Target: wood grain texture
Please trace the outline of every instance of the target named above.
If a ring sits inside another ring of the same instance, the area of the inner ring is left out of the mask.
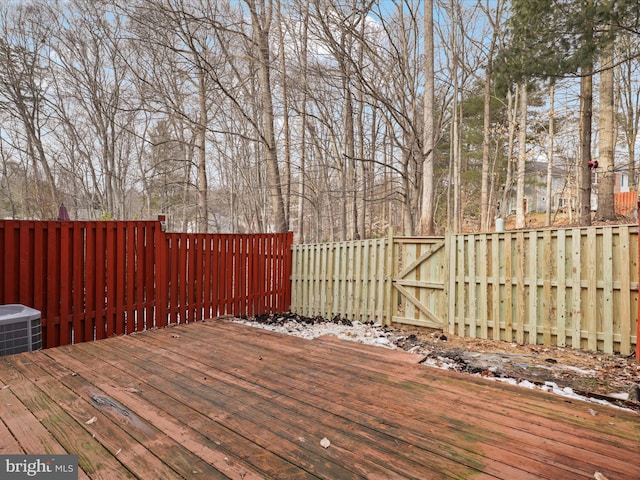
[[[640,462],[640,428],[636,414],[419,365],[420,356],[323,337],[312,341],[278,334],[221,320],[208,321],[0,358],[0,437],[6,453],[37,453],[78,453],[83,478],[100,478],[367,479],[571,479],[592,478],[596,470],[616,480],[637,479],[637,466]],[[326,449],[319,442],[326,437],[332,444]]]

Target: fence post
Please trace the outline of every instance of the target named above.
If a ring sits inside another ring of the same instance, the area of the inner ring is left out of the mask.
[[[385,296],[384,303],[386,306],[386,317],[383,324],[391,326],[392,322],[394,309],[395,297],[393,290],[394,264],[395,266],[394,257],[394,239],[393,228],[389,226],[388,231],[385,253],[386,261],[385,259],[386,281]]]
[[[284,312],[288,312],[291,311],[292,294],[292,284],[293,262],[293,250],[292,250],[294,239],[294,231],[287,232],[285,247],[285,259],[286,259],[284,267],[285,274],[284,281],[285,292],[284,305]]]
[[[447,313],[448,333],[452,335],[456,334],[456,311],[457,289],[457,275],[458,261],[463,261],[463,259],[458,259],[458,252],[457,247],[458,241],[457,236],[449,231],[447,231],[445,239],[448,250],[448,259],[445,259],[445,273],[444,280],[447,290],[446,300],[447,302]],[[460,320],[464,323],[464,317]]]
[[[168,306],[168,269],[167,238],[165,233],[166,223],[166,217],[163,215],[159,215],[157,224],[155,230],[155,275],[156,273],[155,284],[156,288],[155,295],[155,317],[154,326],[159,328],[167,326],[168,316],[167,308]]]
[[[639,290],[638,313],[636,321],[637,326],[636,327],[636,361],[640,363],[640,288]],[[639,248],[639,257],[640,255],[640,200],[637,203],[637,218],[639,226],[638,238]],[[640,261],[638,262],[639,268],[639,279],[640,277]]]

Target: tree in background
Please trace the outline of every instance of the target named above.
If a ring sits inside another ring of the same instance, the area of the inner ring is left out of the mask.
[[[610,42],[604,46],[601,56],[600,63],[599,123],[598,162],[601,173],[598,185],[598,203],[594,221],[608,221],[615,220],[616,216],[614,205],[614,188],[615,172],[614,155],[617,130],[614,123],[615,119],[614,110],[615,106],[614,89],[614,44]]]
[[[606,221],[615,219],[613,196],[615,129],[613,119],[614,97],[613,93],[614,41],[620,30],[635,31],[637,22],[626,17],[638,12],[638,3],[625,0],[582,0],[571,2],[556,0],[512,0],[512,16],[509,21],[512,42],[511,51],[505,55],[507,68],[525,78],[559,78],[568,74],[580,77],[580,136],[581,142],[579,170],[580,186],[580,222],[584,225],[591,224],[591,187],[594,167],[604,182],[598,187],[598,211],[595,218]],[[597,66],[600,73],[600,108],[599,157],[597,162],[592,161],[593,74]]]
[[[326,0],[71,0],[63,2],[34,0],[1,4],[3,49],[0,100],[0,181],[5,187],[0,205],[3,216],[51,218],[62,200],[74,210],[74,218],[146,218],[168,212],[173,228],[194,231],[271,231],[295,228],[299,238],[311,242],[382,236],[391,225],[399,234],[442,233],[449,225],[453,231],[489,230],[492,218],[519,210],[519,226],[524,212],[513,203],[519,180],[524,178],[526,192],[517,196],[520,207],[533,189],[540,194],[545,179],[524,175],[518,154],[530,170],[547,154],[547,219],[551,220],[551,198],[576,196],[576,178],[582,181],[582,223],[590,222],[590,188],[595,171],[605,183],[623,168],[604,153],[615,151],[633,176],[637,128],[637,2],[624,0],[528,0],[469,2],[462,0],[351,0],[337,4]],[[606,47],[619,37],[614,53],[621,111],[616,118],[628,147],[624,153],[606,132],[615,126],[604,95],[596,105],[598,149],[591,146],[592,84],[607,86]],[[569,169],[562,194],[550,187],[555,161]],[[536,79],[549,79],[558,89],[553,108],[548,109],[540,92],[551,92]],[[600,154],[598,170],[588,168],[592,149]],[[523,84],[528,84],[526,118],[522,114]],[[566,83],[583,83],[580,96]],[[599,201],[599,209],[611,211],[612,202]],[[600,184],[602,200],[610,186]],[[580,109],[583,128],[576,119]]]
[[[424,75],[425,81],[423,107],[424,111],[423,144],[423,173],[420,230],[423,235],[431,235],[435,234],[434,227],[435,208],[434,175],[435,135],[435,77],[433,0],[424,0]]]
[[[620,107],[619,119],[617,123],[624,138],[628,153],[626,164],[628,166],[629,184],[631,190],[637,190],[637,184],[635,160],[640,118],[640,81],[639,77],[640,69],[640,58],[637,54],[640,49],[640,36],[627,32],[621,34],[618,44],[620,62],[617,79]]]
[[[46,146],[46,135],[51,111],[48,107],[48,93],[50,37],[53,31],[42,10],[32,6],[1,4],[0,9],[0,109],[4,117],[3,128],[0,133],[3,137],[3,142],[10,142],[13,151],[23,164],[24,183],[31,188],[25,190],[32,198],[23,198],[24,213],[38,216],[42,218],[55,218],[60,197],[53,164],[53,156]]]

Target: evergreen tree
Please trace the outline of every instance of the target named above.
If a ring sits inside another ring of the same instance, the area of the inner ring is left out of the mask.
[[[538,78],[554,80],[558,78],[573,75],[581,78],[580,93],[581,126],[580,133],[581,158],[580,165],[580,220],[582,224],[590,224],[591,171],[592,101],[592,77],[595,64],[603,51],[608,51],[618,29],[611,26],[624,21],[630,30],[639,21],[627,21],[625,16],[638,9],[637,1],[614,0],[512,0],[512,16],[508,22],[510,39],[509,49],[502,54],[501,73],[513,82]],[[613,204],[612,198],[604,200],[599,197],[599,204]],[[603,189],[599,194],[612,196],[612,189]]]

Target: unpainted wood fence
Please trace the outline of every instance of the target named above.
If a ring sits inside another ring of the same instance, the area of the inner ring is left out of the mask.
[[[290,282],[292,233],[248,235],[164,233],[161,221],[117,221],[95,222],[22,221],[0,220],[0,304],[20,303],[41,311],[43,346],[50,347],[93,340],[175,324],[192,322],[220,315],[251,315],[287,311],[290,303]]]
[[[331,317],[339,315],[347,319],[367,322],[408,324],[441,329],[462,336],[535,344],[565,346],[609,353],[630,354],[637,343],[638,301],[638,226],[620,226],[520,231],[497,233],[450,235],[446,237],[396,237],[391,234],[382,239],[325,244],[293,245],[292,310],[305,315]]]

